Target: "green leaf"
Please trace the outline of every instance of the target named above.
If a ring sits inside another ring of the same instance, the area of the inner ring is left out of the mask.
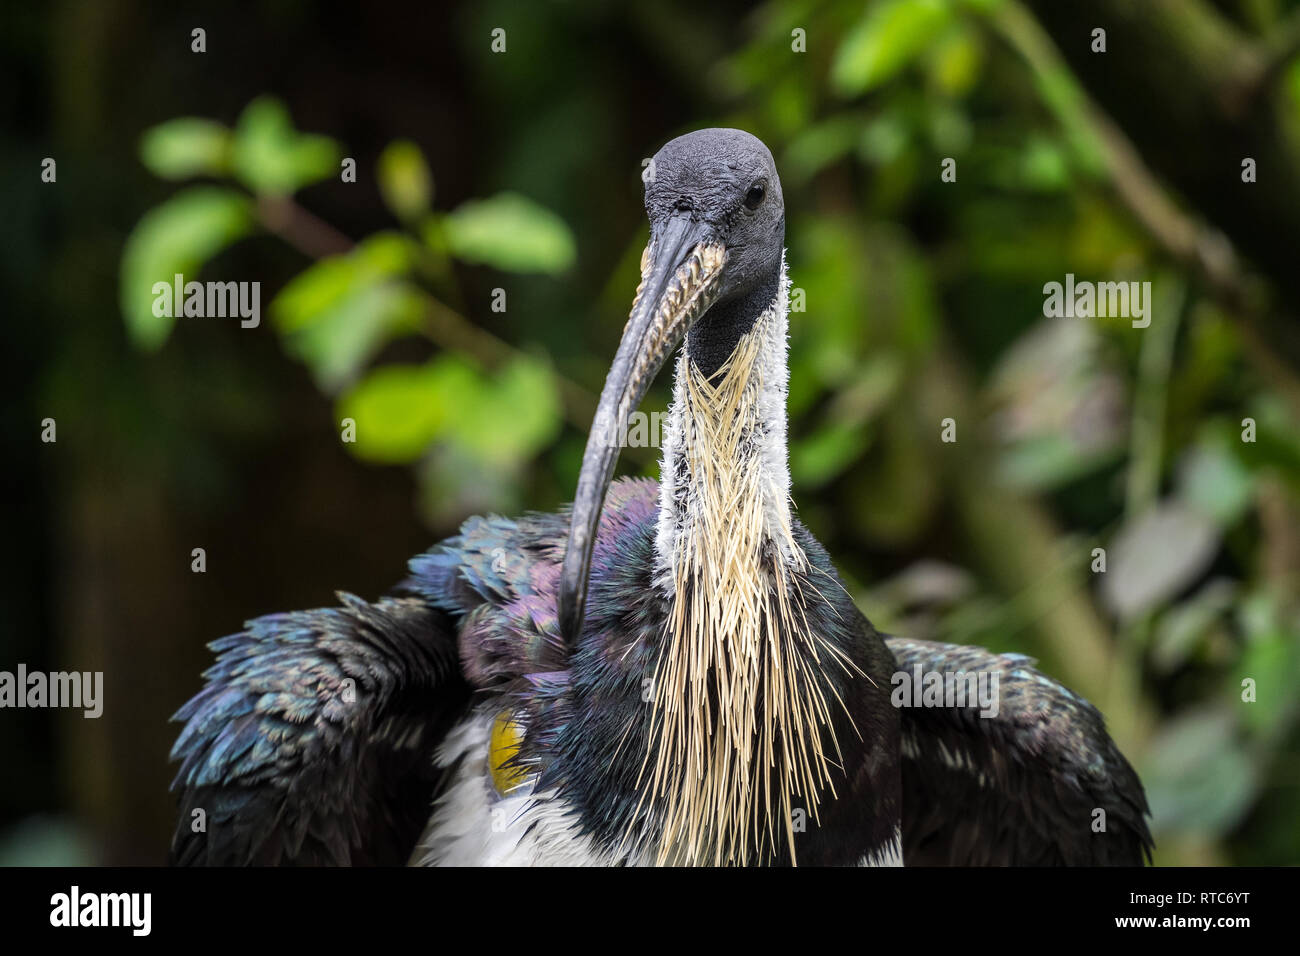
[[[355,288],[336,306],[319,315],[311,325],[289,336],[286,343],[286,350],[308,365],[319,388],[326,393],[335,393],[351,382],[362,367],[394,336],[414,330],[425,309],[425,297],[415,288],[403,282],[372,282]]]
[[[456,407],[456,393],[447,387],[444,375],[436,365],[420,366],[388,366],[375,370],[340,400],[338,410],[339,419],[351,418],[356,422],[355,442],[346,446],[360,458],[374,462],[392,464],[410,463],[421,457],[431,442],[444,430]]]
[[[251,102],[241,115],[236,126],[232,163],[235,174],[249,189],[260,195],[283,196],[330,176],[339,169],[340,149],[336,142],[326,137],[302,134],[294,129],[288,112],[279,100],[263,97]]]
[[[1012,487],[1039,491],[1056,488],[1093,471],[1118,457],[1114,449],[1095,449],[1082,446],[1075,437],[1066,432],[1031,434],[1008,444],[997,459],[998,473]]]
[[[309,365],[320,389],[332,393],[349,384],[363,365],[394,335],[413,330],[426,307],[423,294],[400,278],[410,272],[417,250],[413,241],[397,233],[382,233],[369,237],[348,254],[320,260],[288,283],[270,305],[271,316],[276,328],[286,336],[286,349]]]
[[[1227,442],[1210,438],[1191,448],[1180,462],[1178,470],[1178,495],[1181,501],[1197,512],[1213,519],[1224,529],[1233,526],[1249,508],[1255,496],[1255,481],[1251,472],[1245,467]]]
[[[432,177],[420,148],[410,141],[400,140],[389,144],[379,158],[377,168],[378,184],[385,202],[398,218],[407,221],[413,220],[428,212],[432,197]]]
[[[931,49],[928,60],[928,66],[931,82],[941,92],[949,96],[960,97],[968,93],[978,80],[983,58],[983,50],[978,32],[963,24],[959,24],[947,32],[942,39]]]
[[[127,239],[121,263],[119,296],[120,304],[130,337],[137,347],[153,350],[161,346],[172,329],[178,309],[174,303],[170,315],[158,315],[156,283],[173,284],[175,274],[182,274],[187,282],[193,279],[209,259],[254,229],[254,217],[248,199],[234,190],[204,186],[187,189],[144,215]]]
[[[561,406],[553,374],[546,363],[528,356],[517,357],[494,376],[486,376],[473,362],[459,355],[445,353],[424,366],[391,366],[375,370],[340,401],[339,415],[356,419],[356,443],[349,446],[362,459],[388,463],[405,463],[421,458],[434,442],[448,442],[480,464],[506,468],[532,457],[555,437],[561,424]]]
[[[952,12],[947,0],[886,0],[871,6],[843,40],[832,62],[830,81],[837,94],[848,97],[862,94],[878,86],[895,75],[910,63],[936,39],[951,20]]]
[[[476,402],[464,406],[456,423],[455,434],[459,441],[481,461],[504,466],[530,459],[553,440],[562,423],[562,410],[557,386],[551,367],[542,360],[524,355],[511,360],[490,382],[482,383]]]
[[[282,332],[290,333],[304,329],[323,318],[324,313],[336,307],[359,288],[380,280],[388,280],[409,274],[418,251],[413,241],[400,233],[384,232],[368,237],[347,254],[322,259],[302,272],[283,288],[272,304],[273,321]]]
[[[140,153],[142,161],[149,170],[161,178],[175,180],[198,176],[222,176],[228,169],[232,138],[229,130],[219,123],[199,118],[179,118],[161,124],[146,131],[141,140]]]
[[[273,323],[280,332],[291,335],[311,328],[355,292],[360,282],[356,260],[350,254],[325,258],[310,266],[287,283],[271,303],[270,310]]]
[[[1071,187],[1070,165],[1067,151],[1055,141],[1041,136],[1031,136],[1023,153],[1020,178],[1028,188],[1044,191],[1055,191]]]
[[[575,243],[569,228],[559,216],[521,195],[510,193],[502,193],[487,199],[468,201],[442,219],[442,232],[453,255],[467,262],[489,265],[504,271],[557,273],[567,268],[575,259]]]

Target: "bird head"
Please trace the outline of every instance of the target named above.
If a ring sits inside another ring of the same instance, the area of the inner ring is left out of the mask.
[[[559,592],[559,621],[564,636],[573,646],[582,630],[591,557],[604,497],[619,457],[620,437],[663,363],[694,326],[717,343],[735,342],[744,331],[729,305],[747,298],[778,273],[783,252],[785,219],[781,188],[771,153],[759,139],[742,130],[717,128],[694,131],[664,145],[646,168],[645,204],[652,231],[641,261],[641,279],[623,335],[603,388],[586,447],[575,497]]]

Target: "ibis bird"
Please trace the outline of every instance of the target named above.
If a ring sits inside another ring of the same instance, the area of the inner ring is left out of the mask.
[[[181,809],[171,855],[180,864],[655,865],[1142,864],[1152,847],[1142,786],[1093,706],[1038,671],[1028,657],[880,635],[849,599],[831,559],[792,511],[786,435],[788,297],[783,196],[773,157],[762,141],[738,129],[705,129],[671,140],[655,155],[644,193],[651,230],[634,302],[594,416],[572,508],[519,518],[473,517],[452,537],[411,560],[407,579],[375,603],[341,592],[337,607],[264,616],[211,645],[218,656],[203,689],[175,715],[184,725],[173,750]],[[612,479],[626,423],[668,355],[678,356],[658,481]],[[996,690],[992,703],[959,693],[971,677]]]

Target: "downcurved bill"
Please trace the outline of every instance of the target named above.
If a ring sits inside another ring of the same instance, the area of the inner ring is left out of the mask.
[[[577,642],[583,625],[591,559],[603,502],[614,471],[630,415],[636,410],[658,371],[692,325],[713,303],[726,259],[726,248],[714,239],[708,229],[683,217],[670,220],[647,247],[642,258],[642,277],[622,339],[604,385],[586,445],[573,506],[571,525],[561,576],[558,606],[560,630],[571,647]]]

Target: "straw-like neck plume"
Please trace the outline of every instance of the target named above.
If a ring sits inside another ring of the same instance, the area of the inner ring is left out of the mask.
[[[793,819],[797,808],[816,818],[819,797],[829,788],[836,745],[819,669],[836,653],[810,632],[805,616],[808,561],[793,534],[786,447],[787,337],[788,280],[783,259],[775,297],[740,338],[728,360],[710,377],[700,370],[687,348],[680,353],[668,432],[665,438],[657,544],[656,585],[668,592],[671,607],[654,677],[654,720],[643,782],[660,810],[660,862],[726,864],[768,858],[785,842],[794,858]]]

